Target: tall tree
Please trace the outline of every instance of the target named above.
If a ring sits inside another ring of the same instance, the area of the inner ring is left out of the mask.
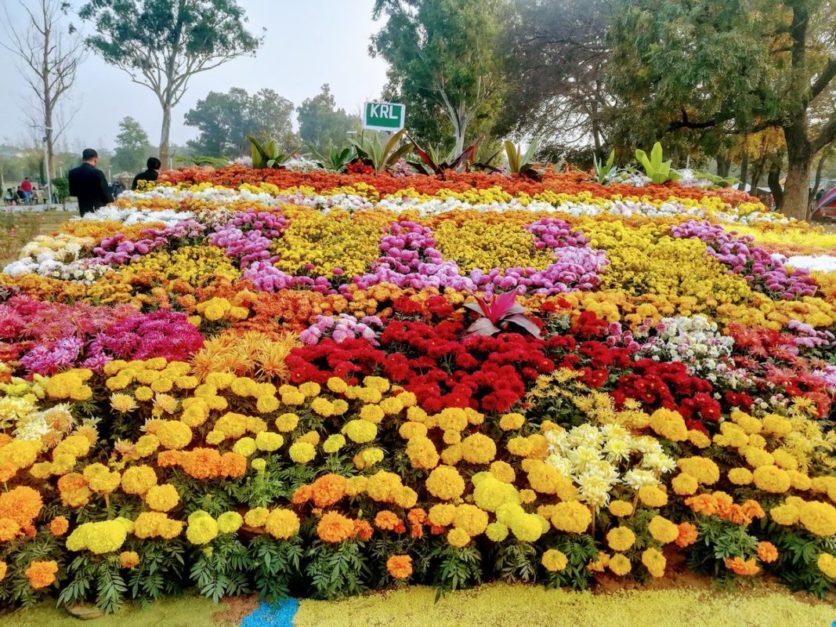
[[[822,0],[623,0],[624,7],[611,32],[614,53],[610,80],[628,114],[622,127],[645,133],[654,125],[657,137],[665,132],[697,134],[716,138],[721,135],[756,132],[768,128],[780,128],[786,144],[787,176],[784,188],[776,196],[786,214],[803,219],[807,212],[811,165],[816,154],[836,139],[836,108],[822,109],[821,100],[832,100],[836,83],[836,0]],[[770,175],[776,185],[778,177],[774,163]]]
[[[22,78],[33,93],[38,106],[33,121],[38,127],[42,127],[47,149],[48,177],[54,172],[55,144],[66,128],[69,118],[63,119],[57,115],[60,105],[75,81],[77,68],[84,58],[83,41],[69,33],[69,27],[61,24],[68,3],[57,0],[36,0],[31,7],[22,1],[18,2],[26,19],[25,28],[16,29],[10,25],[14,22],[6,9],[7,38],[0,45],[12,52],[21,63]]]
[[[436,124],[435,135],[445,116],[452,129],[455,151],[461,152],[466,139],[492,127],[503,98],[505,81],[500,43],[503,26],[511,14],[508,2],[504,0],[376,0],[373,11],[374,20],[386,15],[387,19],[381,30],[372,37],[370,53],[383,57],[389,64],[387,92],[396,96],[406,104],[410,128],[415,127],[415,119],[408,112],[416,110]],[[432,139],[432,129],[424,129],[423,139]]]
[[[320,93],[311,98],[305,99],[297,109],[299,126],[299,135],[302,141],[315,147],[320,151],[324,151],[331,145],[337,146],[348,145],[348,132],[359,128],[360,120],[358,116],[351,115],[336,106],[336,102],[328,84],[323,84]]]
[[[186,125],[196,127],[200,133],[198,139],[189,141],[189,146],[196,155],[234,157],[249,154],[250,149],[245,135],[252,134],[264,138],[273,137],[287,150],[295,144],[291,118],[294,108],[291,102],[270,89],[263,89],[251,95],[245,89],[231,88],[227,93],[211,92],[184,115]]]
[[[236,0],[87,0],[79,14],[81,18],[92,23],[96,33],[87,38],[87,44],[107,61],[129,74],[134,82],[151,89],[158,98],[162,111],[160,158],[165,169],[169,166],[169,140],[172,110],[180,101],[186,92],[190,78],[196,74],[210,70],[236,57],[255,52],[261,42],[245,28],[246,15]]]
[[[614,101],[606,86],[606,71],[611,57],[606,36],[616,0],[518,0],[515,5],[518,17],[510,23],[504,43],[507,48],[509,91],[501,121],[503,128],[541,137],[546,142],[567,147],[592,144],[596,152],[601,156],[608,137]]]
[[[116,138],[116,146],[111,163],[113,168],[120,171],[138,171],[144,164],[151,150],[149,139],[147,134],[137,120],[129,116],[122,119],[119,125],[120,131]]]

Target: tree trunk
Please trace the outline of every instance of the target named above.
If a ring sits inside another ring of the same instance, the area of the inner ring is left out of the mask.
[[[165,170],[171,168],[169,152],[169,142],[171,119],[171,106],[167,103],[163,103],[163,114],[159,152],[159,158],[162,163],[162,169]]]
[[[773,198],[775,211],[782,211],[784,204],[784,191],[781,186],[780,179],[781,168],[779,163],[773,162],[770,167],[767,180]]]
[[[807,218],[809,198],[810,159],[802,161],[797,161],[789,164],[787,176],[783,192],[783,203],[781,209],[787,216],[802,220]]]
[[[756,163],[752,173],[752,177],[750,185],[750,192],[754,195],[757,191],[758,186],[761,178],[764,166],[764,158],[760,158]]]
[[[745,191],[746,180],[747,181],[749,161],[749,156],[747,151],[744,151],[741,163],[741,167],[739,179],[742,181],[741,185]]]
[[[824,166],[829,155],[829,149],[824,149],[821,153],[816,169],[814,184],[811,193],[811,201],[815,201],[816,196],[820,188]]]
[[[716,159],[717,163],[717,175],[723,177],[727,177],[731,166],[731,161],[727,158],[718,156]]]

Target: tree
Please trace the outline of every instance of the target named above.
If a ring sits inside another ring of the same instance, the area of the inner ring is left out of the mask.
[[[624,110],[634,112],[624,117],[622,128],[632,127],[634,133],[647,133],[654,125],[657,137],[663,133],[694,134],[722,144],[721,136],[755,132],[768,128],[780,129],[786,143],[787,175],[785,186],[775,194],[786,214],[803,220],[807,212],[811,166],[815,155],[836,139],[836,107],[821,107],[821,101],[832,101],[836,84],[836,2],[832,0],[699,0],[691,2],[663,0],[627,0],[610,34],[614,53],[610,79]],[[777,184],[779,170],[774,165],[770,171],[770,182]]]
[[[291,102],[269,89],[262,89],[252,95],[242,88],[231,88],[228,93],[211,92],[184,116],[186,125],[197,127],[200,132],[198,139],[187,142],[192,151],[199,155],[219,157],[236,157],[250,153],[249,145],[245,138],[248,133],[263,138],[273,137],[287,150],[296,144],[290,119],[294,109]]]
[[[20,1],[19,5],[26,16],[26,28],[19,30],[7,26],[8,40],[0,44],[15,55],[22,65],[21,72],[24,81],[30,88],[37,103],[37,114],[33,120],[38,127],[42,127],[47,150],[48,169],[47,176],[54,172],[55,143],[64,131],[69,122],[57,115],[60,105],[75,81],[77,68],[85,56],[81,39],[63,32],[61,21],[67,7],[67,3],[56,0],[37,0],[33,9]],[[8,10],[5,11],[7,25],[13,23]]]
[[[148,136],[138,121],[131,117],[124,117],[119,125],[120,131],[116,139],[116,146],[112,161],[112,167],[116,170],[134,172],[142,168],[151,150]]]
[[[503,25],[511,14],[507,0],[376,0],[373,11],[374,20],[387,15],[386,24],[372,39],[369,53],[383,57],[389,64],[387,93],[394,95],[407,105],[407,111],[414,134],[425,141],[432,141],[439,132],[444,117],[450,125],[456,153],[463,150],[466,138],[491,129],[502,104],[505,81],[500,43]],[[428,124],[436,124],[417,133],[414,128],[417,119],[409,111],[419,111]]]
[[[324,84],[319,94],[311,98],[305,99],[297,109],[299,126],[299,135],[302,141],[313,146],[320,152],[326,151],[330,145],[338,146],[347,145],[348,131],[357,130],[360,126],[360,117],[350,115],[343,110],[336,107],[336,102],[331,92],[328,84]]]
[[[158,98],[162,111],[160,158],[165,169],[169,166],[169,139],[172,109],[179,103],[186,91],[189,79],[196,74],[210,70],[236,57],[254,52],[262,42],[245,29],[245,13],[235,0],[174,0],[170,2],[159,0],[88,0],[79,13],[81,18],[92,23],[97,33],[87,38],[87,44],[107,61],[129,74],[134,82],[150,89]]]
[[[512,21],[504,43],[509,65],[508,71],[509,91],[501,120],[502,128],[540,137],[546,142],[569,148],[591,143],[599,157],[603,156],[611,122],[614,100],[606,88],[606,73],[610,57],[606,36],[615,0],[520,0],[516,3],[517,19]]]

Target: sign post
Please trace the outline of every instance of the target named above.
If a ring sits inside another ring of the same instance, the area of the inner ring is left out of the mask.
[[[363,129],[380,131],[397,132],[404,128],[405,116],[405,105],[399,103],[377,102],[368,102],[364,104]]]

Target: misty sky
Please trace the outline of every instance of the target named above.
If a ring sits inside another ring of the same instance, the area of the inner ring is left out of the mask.
[[[371,20],[372,0],[239,0],[249,18],[249,29],[254,32],[267,29],[264,43],[255,56],[239,58],[211,71],[197,75],[190,81],[188,91],[174,112],[171,133],[171,141],[181,144],[196,135],[195,129],[183,124],[183,114],[210,91],[226,91],[231,87],[241,87],[252,92],[264,87],[273,89],[296,105],[318,93],[322,83],[329,83],[338,105],[358,114],[364,101],[377,98],[385,82],[386,63],[368,56],[369,37],[381,26]],[[69,109],[80,108],[60,143],[74,151],[86,146],[113,148],[120,120],[127,115],[138,119],[155,145],[159,140],[161,110],[155,95],[148,88],[132,83],[128,75],[90,53],[79,70],[76,83],[70,95]],[[32,132],[28,127],[26,111],[33,101],[25,84],[21,82],[13,54],[0,47],[0,75],[3,79],[0,94],[0,143],[31,144]],[[9,9],[13,20],[23,19],[16,0],[0,0],[0,5]],[[0,11],[0,37],[4,37],[5,15]]]

